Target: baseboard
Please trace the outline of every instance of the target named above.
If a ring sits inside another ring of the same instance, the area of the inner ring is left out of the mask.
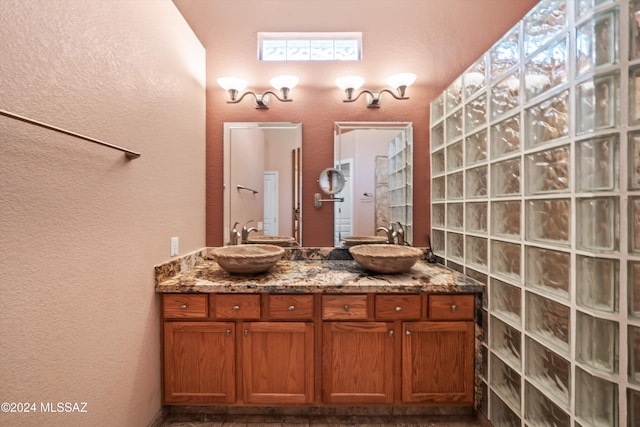
[[[153,420],[149,423],[147,427],[161,427],[168,416],[170,411],[168,410],[170,409],[165,406],[163,406],[156,415]]]

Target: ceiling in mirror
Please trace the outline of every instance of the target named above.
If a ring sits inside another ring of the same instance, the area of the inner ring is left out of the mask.
[[[225,122],[224,127],[224,207],[223,206],[225,244],[236,243],[251,243],[261,236],[270,236],[280,241],[289,241],[293,240],[292,244],[302,245],[302,210],[301,206],[302,146],[302,123],[280,122]]]
[[[345,187],[335,196],[344,198],[343,202],[334,204],[334,246],[344,246],[344,239],[358,237],[366,238],[377,235],[388,236],[389,240],[395,235],[395,243],[413,244],[413,139],[411,122],[336,122],[334,128],[334,156],[335,168],[341,171],[345,178]]]

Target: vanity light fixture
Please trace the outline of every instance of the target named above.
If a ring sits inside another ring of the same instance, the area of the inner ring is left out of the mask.
[[[252,91],[248,91],[239,96],[237,95],[247,87],[248,82],[242,79],[233,77],[222,77],[217,79],[218,84],[223,88],[229,92],[230,100],[226,102],[234,104],[241,102],[244,97],[251,94],[255,99],[255,109],[268,109],[269,105],[269,95],[273,95],[277,99],[282,102],[290,102],[293,100],[289,98],[289,92],[299,83],[299,77],[292,75],[282,75],[274,77],[270,81],[271,85],[281,93],[281,98],[275,91],[267,91],[261,94]]]
[[[396,99],[401,100],[409,99],[405,94],[406,88],[415,82],[417,76],[412,73],[401,73],[387,77],[387,84],[395,89],[396,93],[392,90],[386,89],[376,92],[368,90],[363,90],[354,97],[354,92],[361,87],[364,82],[363,78],[359,76],[347,76],[338,78],[335,82],[338,87],[345,91],[346,97],[342,102],[355,102],[362,94],[366,94],[368,108],[380,108],[379,102],[382,93],[388,93]]]

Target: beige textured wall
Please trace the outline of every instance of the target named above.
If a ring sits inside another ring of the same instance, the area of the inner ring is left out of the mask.
[[[153,266],[169,259],[169,237],[180,236],[180,255],[205,246],[205,131],[204,50],[172,2],[168,0],[54,0],[3,0],[0,20],[0,108],[142,152],[142,158],[127,163],[122,153],[0,116],[0,290],[0,402],[36,402],[37,414],[0,414],[0,426],[146,426],[158,412],[161,404],[159,299],[154,293]],[[86,413],[40,413],[40,402],[87,402]]]

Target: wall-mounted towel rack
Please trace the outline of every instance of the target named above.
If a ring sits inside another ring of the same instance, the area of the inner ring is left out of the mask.
[[[127,159],[131,160],[139,158],[141,154],[122,147],[111,144],[64,129],[54,126],[13,113],[0,109],[0,115],[12,118],[24,122],[38,126],[68,135],[94,143],[115,149],[119,151],[124,152]]]
[[[237,185],[237,190],[245,190],[253,192],[253,194],[257,194],[258,192],[258,191],[248,187],[241,185]]]

